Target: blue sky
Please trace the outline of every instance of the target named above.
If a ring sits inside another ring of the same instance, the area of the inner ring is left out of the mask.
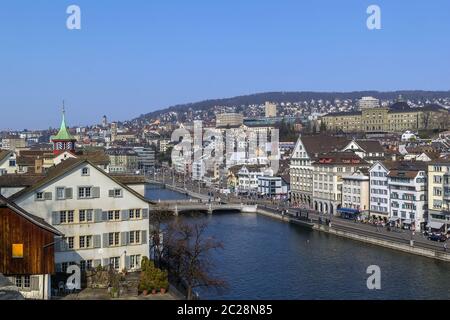
[[[422,89],[427,90],[450,90],[450,1],[362,0],[245,0],[183,0],[72,0],[3,0],[0,4],[0,129],[46,128],[59,126],[61,100],[66,99],[69,126],[97,123],[104,113],[112,120],[126,120],[147,112],[180,103],[268,91],[332,91]],[[72,4],[80,5],[82,14],[82,31],[66,30],[66,8]],[[366,26],[366,8],[372,4],[380,5],[382,14],[382,30],[369,31]]]

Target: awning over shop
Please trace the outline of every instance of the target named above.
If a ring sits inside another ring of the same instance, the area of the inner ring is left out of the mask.
[[[391,217],[389,220],[389,222],[394,222],[399,220],[401,218],[397,217]]]
[[[441,229],[444,225],[444,223],[436,222],[428,222],[428,225],[426,225],[430,228],[435,229]]]
[[[402,223],[405,224],[412,224],[412,221],[410,219],[406,219],[405,221],[404,219]]]

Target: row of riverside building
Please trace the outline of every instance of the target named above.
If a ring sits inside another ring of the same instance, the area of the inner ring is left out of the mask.
[[[343,137],[323,135],[300,136],[291,156],[290,167],[290,196],[292,204],[312,209],[325,214],[352,217],[358,216],[381,219],[396,225],[413,230],[443,232],[447,233],[450,229],[450,158],[444,157],[427,162],[417,161],[399,161],[387,154],[378,140],[350,139]]]
[[[150,234],[149,211],[152,203],[145,198],[145,179],[140,176],[112,175],[106,171],[104,165],[96,163],[86,155],[80,156],[75,151],[75,142],[73,136],[68,132],[64,118],[59,132],[53,139],[55,165],[37,172],[24,174],[14,173],[0,175],[0,272],[12,282],[26,298],[39,299],[49,299],[56,284],[51,282],[51,275],[55,273],[66,273],[67,268],[72,265],[78,265],[82,271],[98,267],[110,267],[120,271],[124,270],[131,271],[139,270],[142,257],[150,255]],[[13,157],[13,153],[2,153],[7,157]],[[5,165],[14,164],[11,159]]]

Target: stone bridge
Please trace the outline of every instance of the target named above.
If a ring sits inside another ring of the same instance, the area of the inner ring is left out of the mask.
[[[183,213],[196,211],[197,212],[204,212],[210,214],[222,211],[238,211],[242,213],[257,213],[257,205],[235,204],[227,204],[215,202],[205,203],[207,202],[187,201],[177,201],[161,201],[156,203],[156,207],[159,209],[164,209],[173,212],[176,216]]]

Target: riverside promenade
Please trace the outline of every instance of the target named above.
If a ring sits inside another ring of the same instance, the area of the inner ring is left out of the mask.
[[[270,217],[283,221],[305,226],[317,231],[335,235],[362,242],[408,253],[418,255],[443,261],[450,262],[450,251],[444,249],[443,243],[436,242],[428,240],[423,234],[419,233],[412,234],[410,230],[394,229],[389,230],[383,227],[377,227],[371,224],[367,224],[337,217],[332,217],[331,222],[331,226],[327,225],[324,220],[320,221],[321,215],[312,211],[308,211],[308,219],[302,218],[298,218],[292,213],[300,209],[289,209],[290,214],[284,214],[275,208],[267,206],[258,206],[258,213]]]
[[[277,206],[268,201],[251,200],[230,195],[216,195],[219,197],[212,197],[205,195],[210,189],[199,188],[201,193],[192,191],[194,184],[186,184],[191,190],[187,190],[180,186],[172,186],[169,181],[163,184],[166,188],[183,193],[188,193],[190,197],[207,201],[210,199],[214,202],[218,201],[224,204],[236,204],[257,205],[257,213],[282,221],[298,225],[322,232],[370,244],[384,247],[412,254],[418,255],[443,261],[450,262],[450,249],[445,252],[443,244],[429,240],[422,234],[417,232],[413,235],[410,230],[394,229],[390,231],[385,228],[363,223],[336,217],[331,217],[331,226],[326,225],[324,216],[309,209],[307,218],[303,217],[297,217],[295,213],[300,209],[296,208],[288,208],[281,205]],[[283,214],[284,210],[289,210],[290,214]]]

